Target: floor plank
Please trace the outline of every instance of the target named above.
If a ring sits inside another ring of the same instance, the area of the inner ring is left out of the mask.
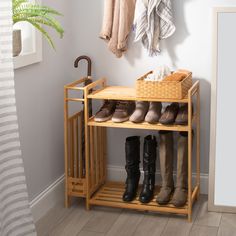
[[[194,223],[191,223],[187,222],[186,218],[177,218],[171,217],[168,221],[168,222],[164,230],[162,235],[165,236],[188,236],[190,232],[191,228],[193,224]]]
[[[236,214],[223,213],[218,233],[218,236],[236,236]]]
[[[148,213],[146,214],[145,214],[139,225],[137,227],[134,233],[135,236],[151,236],[155,235],[156,236],[160,236],[164,229],[168,221],[168,216],[164,215],[160,215]]]
[[[208,204],[207,197],[205,197],[199,201],[201,201],[201,202],[199,211],[197,217],[195,221],[195,224],[205,226],[219,227],[221,219],[222,214],[221,213],[211,212],[208,211]]]
[[[88,231],[98,232],[101,233],[105,233],[109,230],[120,215],[122,211],[121,209],[105,208],[102,207],[92,208],[91,212],[93,212],[93,216],[87,223],[83,228],[83,230]]]
[[[187,236],[189,235],[194,222],[196,218],[202,202],[202,196],[193,206],[192,222],[190,224],[187,220],[187,217],[175,215],[170,215],[170,218],[167,223],[162,235],[165,236]]]
[[[58,204],[58,205],[54,207],[41,219],[37,222],[36,223],[36,227],[37,235],[40,236],[48,236],[51,230],[59,223],[70,214],[73,209],[73,207],[72,207],[68,209],[64,208],[64,205],[62,204]]]
[[[51,236],[76,236],[82,229],[87,222],[92,218],[94,214],[90,211],[87,211],[83,208],[76,208],[59,224],[48,234]]]
[[[192,227],[189,235],[192,236],[217,236],[218,231],[218,227],[201,226],[199,225],[193,225],[193,227]]]
[[[105,236],[105,234],[103,233],[94,232],[90,231],[86,231],[82,230],[77,236]]]
[[[129,236],[133,235],[137,227],[140,223],[144,216],[143,213],[132,211],[124,211],[119,217],[112,227],[111,228],[106,235],[107,236]]]

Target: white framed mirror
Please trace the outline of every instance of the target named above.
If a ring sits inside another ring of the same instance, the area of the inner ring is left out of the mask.
[[[13,27],[13,29],[19,29],[21,30],[22,42],[22,50],[19,56],[13,58],[14,62],[14,69],[16,69],[24,67],[32,64],[37,63],[42,61],[42,33],[37,30],[32,25],[27,22],[17,22]],[[35,3],[41,4],[41,0],[30,0],[30,2]]]
[[[236,212],[236,146],[236,127],[234,126],[236,119],[236,110],[235,106],[236,96],[236,80],[235,76],[236,60],[236,7],[228,7],[224,8],[220,7],[213,10],[214,23],[213,42],[213,74],[211,90],[211,124],[210,157],[209,193],[209,203],[208,207],[210,211],[229,212]]]

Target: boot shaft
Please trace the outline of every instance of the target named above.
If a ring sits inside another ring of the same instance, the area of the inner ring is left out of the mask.
[[[160,133],[159,131],[160,137],[160,142],[159,146],[160,156],[159,154],[160,162],[160,166],[162,181],[162,187],[170,187],[172,188],[174,184],[173,177],[173,157],[174,153],[173,148],[174,150],[173,143],[173,132],[169,131],[161,131]]]
[[[156,152],[157,144],[155,136],[147,135],[144,140],[143,155],[143,168],[144,172],[147,171],[150,173],[148,174],[155,174],[156,168],[156,157],[157,153]]]
[[[126,158],[126,162],[133,163],[139,163],[140,159],[140,137],[138,136],[131,136],[126,138],[125,148]]]
[[[177,166],[177,172],[176,187],[186,189],[188,188],[188,133],[186,132],[181,132],[178,138],[178,143]]]
[[[126,158],[126,165],[125,167],[128,175],[133,175],[131,174],[139,172],[140,154],[140,137],[138,136],[133,136],[126,138],[125,148]]]

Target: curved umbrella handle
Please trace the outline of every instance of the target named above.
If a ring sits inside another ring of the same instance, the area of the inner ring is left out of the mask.
[[[87,72],[87,76],[90,77],[91,77],[92,62],[90,58],[90,57],[83,55],[81,56],[80,56],[75,60],[74,65],[75,68],[78,68],[78,65],[81,60],[86,60],[88,64]]]

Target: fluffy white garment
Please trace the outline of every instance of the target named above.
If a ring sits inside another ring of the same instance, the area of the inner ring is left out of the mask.
[[[171,72],[168,66],[162,65],[164,66],[161,66],[157,68],[154,71],[153,69],[153,73],[148,74],[146,78],[143,80],[148,81],[161,81],[167,76],[171,74]]]

